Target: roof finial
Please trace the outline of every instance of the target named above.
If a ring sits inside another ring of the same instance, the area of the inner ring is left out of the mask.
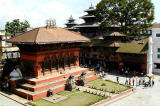
[[[70,19],[73,19],[73,17],[71,13]]]
[[[50,19],[46,20],[46,27],[49,28],[55,28],[56,26],[56,20],[54,18],[54,21],[51,17]]]
[[[93,6],[91,1],[91,6],[89,7],[93,7]]]
[[[89,9],[93,9],[94,7],[91,1],[91,4],[89,8]]]

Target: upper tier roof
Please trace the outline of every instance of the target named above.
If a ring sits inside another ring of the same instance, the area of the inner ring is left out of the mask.
[[[61,43],[66,43],[83,42],[89,42],[90,40],[90,39],[86,37],[81,35],[81,34],[71,31],[65,30],[67,29],[57,28],[36,28],[28,32],[26,32],[18,36],[12,38],[7,41],[12,43],[19,44],[44,44]]]

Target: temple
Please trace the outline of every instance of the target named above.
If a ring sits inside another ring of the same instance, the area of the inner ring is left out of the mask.
[[[99,25],[97,21],[96,23],[96,16],[94,14],[95,9],[91,3],[91,5],[88,10],[87,8],[84,12],[87,12],[87,14],[81,17],[80,18],[84,20],[84,23],[80,24],[76,26],[82,34],[86,36],[91,38],[95,36],[96,36],[97,31],[99,30]]]
[[[78,29],[74,26],[78,25],[75,23],[75,20],[72,16],[72,14],[69,19],[68,19],[66,24],[65,22],[66,27],[64,28],[72,31],[77,31]]]
[[[47,94],[48,90],[52,90],[54,94],[65,89],[66,87],[66,81],[70,78],[74,78],[75,81],[77,81],[79,76],[81,76],[82,73],[86,72],[86,80],[87,82],[98,78],[98,77],[93,71],[89,71],[87,68],[83,68],[79,67],[79,57],[80,47],[79,47],[82,42],[89,42],[91,41],[87,38],[75,32],[69,31],[65,29],[53,27],[52,28],[46,27],[48,28],[37,28],[10,39],[10,40],[7,41],[15,44],[19,47],[21,56],[20,58],[21,62],[21,66],[20,67],[23,78],[21,81],[12,81],[11,79],[12,84],[18,83],[18,88],[13,86],[12,91],[19,95],[31,100],[34,100],[42,98],[47,96]]]

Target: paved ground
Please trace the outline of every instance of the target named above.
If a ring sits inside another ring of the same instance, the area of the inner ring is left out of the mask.
[[[149,87],[145,88],[141,86],[142,87],[137,87],[137,88],[136,92],[129,96],[121,99],[109,105],[110,106],[160,106],[160,76],[155,76],[155,85],[153,87]],[[124,83],[124,82],[126,78],[120,77],[120,82]],[[114,80],[116,79],[116,75],[114,78],[113,75],[111,79]],[[107,77],[111,77],[110,75]]]
[[[12,100],[7,97],[4,96],[0,94],[0,106],[24,106]]]
[[[128,96],[117,101],[110,104],[109,106],[160,106],[160,76],[155,76],[155,85],[153,87],[149,87],[145,88],[141,86],[136,88],[136,92],[131,95]],[[0,96],[0,106],[14,106],[12,105],[17,106],[22,106],[22,105],[16,102],[11,99],[8,99],[10,98],[3,96],[1,93]],[[108,80],[116,81],[116,77],[118,76],[115,75],[106,75],[108,76],[104,79],[110,79]],[[22,98],[17,97],[14,95],[9,95],[9,97],[16,98],[23,103],[24,102],[25,104],[26,100],[20,99]],[[126,79],[126,77],[119,77],[119,82],[124,84]]]

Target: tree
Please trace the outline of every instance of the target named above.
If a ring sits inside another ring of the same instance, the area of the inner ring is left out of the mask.
[[[97,4],[95,12],[95,16],[97,17],[97,21],[101,23],[101,28],[105,28],[107,25],[116,24],[120,25],[121,29],[122,32],[127,35],[139,35],[141,30],[142,31],[144,32],[148,29],[147,28],[151,26],[154,19],[154,7],[150,0],[102,0]]]
[[[30,27],[30,23],[29,25],[28,21],[25,20],[24,22],[20,22],[19,19],[15,19],[11,22],[6,22],[5,28],[6,34],[7,35],[15,36],[16,33],[24,32],[26,28]]]

